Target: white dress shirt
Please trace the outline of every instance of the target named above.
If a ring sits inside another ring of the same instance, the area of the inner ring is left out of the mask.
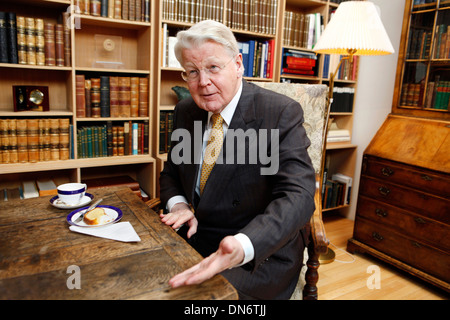
[[[223,124],[224,136],[225,137],[230,123],[235,111],[242,92],[242,82],[238,91],[234,97],[228,105],[224,108],[220,114],[224,120]],[[254,258],[254,248],[252,244],[250,239],[244,233],[239,233],[234,236],[236,240],[238,240],[242,247],[244,251],[244,260],[238,266],[245,264],[250,261]],[[200,182],[201,169],[201,165],[203,161],[203,157],[207,144],[209,138],[212,125],[210,120],[213,112],[208,112],[208,120],[204,136],[203,137],[203,151],[201,155],[200,163],[200,167],[198,173],[196,186],[195,191],[200,194],[199,188]],[[169,199],[167,203],[167,208],[169,212],[170,212],[174,205],[178,203],[188,203],[184,196],[178,195],[180,196],[175,196]]]

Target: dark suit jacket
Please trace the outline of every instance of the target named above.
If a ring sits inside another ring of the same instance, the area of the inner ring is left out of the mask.
[[[233,163],[215,164],[200,199],[194,194],[199,165],[198,157],[201,148],[195,148],[193,140],[190,152],[190,163],[174,164],[172,154],[176,150],[177,155],[188,156],[176,148],[178,141],[173,141],[167,162],[160,178],[162,204],[175,195],[184,195],[193,206],[199,223],[197,234],[189,241],[202,255],[206,256],[217,250],[219,242],[227,235],[234,235],[241,232],[249,237],[254,247],[256,257],[244,266],[224,271],[223,275],[235,286],[242,296],[246,296],[263,299],[288,299],[296,286],[303,259],[303,251],[308,237],[302,229],[309,220],[314,210],[315,174],[307,150],[310,143],[303,127],[303,112],[299,103],[285,96],[261,88],[244,80],[242,94],[228,130],[233,129],[253,130],[268,129],[269,138],[267,146],[260,145],[266,156],[271,156],[270,129],[279,129],[279,169],[274,175],[261,175],[260,169],[265,166],[258,155],[257,164],[249,164],[248,151],[246,155],[246,164],[238,163],[237,156],[231,157]],[[201,121],[203,132],[207,119],[207,112],[198,108],[191,97],[183,100],[176,106],[174,116],[174,130],[182,128],[191,133],[194,140],[194,121]],[[222,148],[223,158],[230,160],[229,148]],[[197,146],[201,144],[202,137],[197,134]],[[260,143],[255,140],[246,144],[246,151],[250,144]],[[223,145],[227,146],[228,132]],[[238,146],[234,145],[236,151]]]

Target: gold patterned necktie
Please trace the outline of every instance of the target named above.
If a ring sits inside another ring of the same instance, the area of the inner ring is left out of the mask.
[[[202,166],[200,181],[200,194],[202,194],[207,180],[214,166],[220,152],[223,142],[223,117],[219,114],[213,114],[211,118],[212,123],[212,127],[210,135],[209,140],[206,147],[203,161]]]

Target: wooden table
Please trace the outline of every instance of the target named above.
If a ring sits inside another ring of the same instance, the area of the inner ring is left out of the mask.
[[[62,210],[54,207],[49,203],[50,196],[16,201],[0,202],[0,299],[237,299],[237,293],[224,277],[218,275],[200,285],[171,289],[167,281],[176,274],[201,261],[202,257],[169,227],[162,224],[157,214],[149,208],[129,188],[110,188],[106,189],[87,190],[97,199],[103,198],[102,204],[120,208],[123,213],[122,221],[129,221],[141,238],[141,242],[127,243],[90,236],[70,231],[65,218],[72,210]],[[78,271],[69,266],[79,266]],[[78,282],[82,288],[75,288]]]

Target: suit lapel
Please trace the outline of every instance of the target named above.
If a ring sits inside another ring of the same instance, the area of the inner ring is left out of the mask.
[[[191,136],[191,164],[186,166],[186,179],[190,187],[190,192],[189,196],[192,198],[190,200],[192,204],[193,202],[199,167],[199,161],[202,151],[203,135],[205,131],[207,120],[208,112],[201,109],[193,102],[191,103],[190,110],[187,114],[187,118],[185,122],[186,128]]]

